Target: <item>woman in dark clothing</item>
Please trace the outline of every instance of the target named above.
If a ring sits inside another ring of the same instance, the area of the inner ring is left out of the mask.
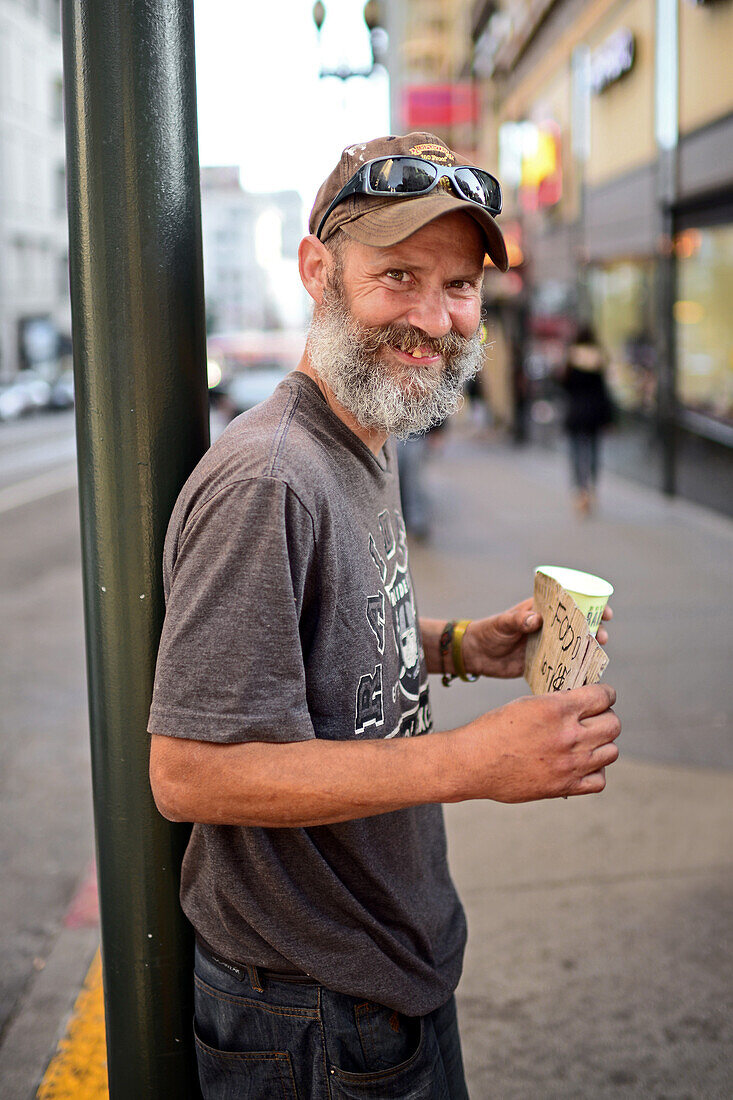
[[[580,515],[587,515],[592,507],[599,468],[599,432],[612,421],[612,404],[605,377],[606,357],[589,325],[579,330],[575,343],[569,348],[562,382],[566,396],[565,428],[569,438],[572,476],[576,494],[576,505]]]

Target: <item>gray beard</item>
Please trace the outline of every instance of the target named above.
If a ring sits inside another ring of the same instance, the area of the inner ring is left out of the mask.
[[[483,363],[483,349],[478,332],[468,340],[454,333],[434,340],[420,330],[407,326],[367,327],[356,320],[349,310],[339,285],[332,284],[312,320],[308,336],[308,352],[312,368],[340,403],[362,427],[402,437],[426,431],[459,409],[463,401],[463,385],[477,374]],[[441,355],[441,363],[426,365],[415,359],[415,366],[405,363],[393,368],[383,357],[384,346],[391,346],[409,352],[425,343]]]

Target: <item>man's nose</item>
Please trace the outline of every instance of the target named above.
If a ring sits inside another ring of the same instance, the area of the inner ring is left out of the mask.
[[[430,337],[437,338],[445,335],[452,331],[452,321],[445,294],[440,290],[421,293],[419,300],[413,303],[406,317],[406,321],[411,325],[421,329]]]

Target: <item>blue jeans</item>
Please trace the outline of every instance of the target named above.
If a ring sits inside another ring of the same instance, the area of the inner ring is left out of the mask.
[[[467,1100],[454,998],[425,1017],[405,1017],[386,1007],[329,990],[308,979],[280,979],[252,967],[234,974],[197,950],[195,961],[195,1038],[201,1087],[205,1100],[407,1100]]]

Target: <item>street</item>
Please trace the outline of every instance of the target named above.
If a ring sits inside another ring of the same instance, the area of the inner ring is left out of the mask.
[[[453,425],[444,446],[429,459],[428,484],[433,513],[433,537],[410,551],[421,614],[460,618],[500,609],[529,595],[535,564],[568,564],[607,576],[616,587],[607,681],[618,689],[622,755],[602,796],[515,807],[470,803],[447,807],[452,867],[468,913],[470,945],[458,1001],[473,1100],[491,1097],[728,1097],[733,1057],[731,840],[733,821],[730,604],[733,522],[610,476],[602,482],[600,514],[580,523],[570,508],[564,455],[535,448],[521,450],[471,431],[465,420]],[[0,586],[5,634],[2,665],[1,888],[0,1050],[29,997],[59,938],[68,910],[93,856],[78,522],[74,477],[73,414],[63,413],[0,426]],[[526,691],[524,683],[436,684],[432,700],[438,727],[453,727]]]
[[[73,892],[93,853],[79,543],[72,412],[4,424],[0,429],[0,593],[3,627],[0,832],[3,870],[0,909],[3,932],[0,974],[0,1029],[4,1029],[27,985],[48,956]]]

